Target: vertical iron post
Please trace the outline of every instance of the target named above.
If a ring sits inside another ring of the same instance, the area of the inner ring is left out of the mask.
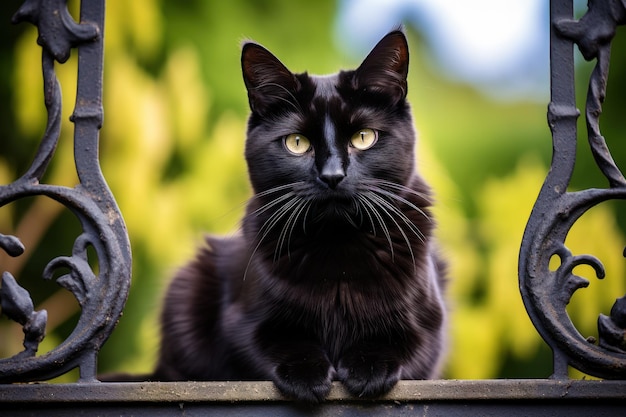
[[[35,311],[29,294],[9,272],[3,272],[0,290],[1,313],[22,325],[25,335],[24,342],[25,350],[12,357],[0,360],[0,382],[23,382],[49,379],[63,374],[75,368],[80,368],[80,381],[96,381],[96,354],[116,325],[126,300],[130,284],[131,258],[129,239],[121,214],[101,172],[98,156],[99,132],[103,120],[102,97],[103,55],[105,2],[101,0],[81,1],[80,22],[76,23],[67,10],[66,0],[26,0],[13,18],[14,22],[28,21],[38,28],[38,42],[42,48],[42,69],[44,81],[44,97],[49,121],[31,165],[21,177],[7,185],[0,186],[0,207],[26,197],[44,196],[57,201],[71,211],[80,221],[82,232],[75,240],[72,253],[52,259],[42,272],[42,279],[53,279],[75,296],[81,308],[79,320],[69,337],[49,352],[36,356],[38,345],[44,337],[47,315],[44,310]],[[74,157],[79,183],[74,188],[40,183],[54,154],[60,136],[61,122],[61,100],[60,85],[55,73],[55,63],[63,63],[68,59],[72,48],[78,49],[78,82],[75,108],[71,119],[74,123]],[[0,248],[12,256],[20,256],[25,250],[18,236],[0,235]],[[98,263],[97,273],[90,264],[87,253],[90,247],[95,251]],[[55,273],[60,269],[68,272],[60,276]]]
[[[568,365],[596,377],[621,379],[626,378],[626,297],[618,298],[609,316],[600,315],[598,319],[599,340],[583,337],[573,324],[566,310],[567,305],[576,291],[589,285],[589,281],[574,274],[574,268],[582,264],[591,266],[599,279],[605,278],[606,272],[600,260],[589,254],[575,255],[565,245],[565,240],[570,229],[581,216],[595,206],[605,201],[626,199],[626,181],[613,160],[605,140],[600,131],[599,120],[607,84],[611,41],[617,25],[625,23],[624,0],[590,0],[586,14],[579,20],[573,20],[573,0],[551,0],[550,13],[550,31],[551,99],[548,109],[548,122],[552,133],[553,155],[550,170],[542,187],[527,224],[519,254],[519,281],[521,294],[528,313],[537,330],[553,351],[554,365],[553,378],[568,378]],[[608,181],[608,188],[595,188],[572,192],[568,188],[576,160],[577,128],[576,122],[580,112],[576,108],[573,44],[577,44],[585,59],[596,61],[596,66],[590,77],[585,110],[589,148],[599,168]],[[558,258],[559,267],[551,268],[549,262]]]

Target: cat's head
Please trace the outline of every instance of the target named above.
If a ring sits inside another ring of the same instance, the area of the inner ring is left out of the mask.
[[[400,31],[394,31],[385,36],[372,50],[357,69],[326,76],[316,76],[305,73],[293,73],[266,49],[256,43],[245,43],[242,52],[242,69],[251,111],[249,120],[245,153],[252,185],[256,195],[274,198],[291,193],[301,198],[319,202],[355,202],[359,194],[382,184],[407,185],[413,175],[415,134],[407,100],[408,47],[405,35]]]

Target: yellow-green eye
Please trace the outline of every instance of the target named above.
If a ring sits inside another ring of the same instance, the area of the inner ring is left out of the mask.
[[[362,129],[353,134],[351,138],[351,145],[355,148],[361,150],[365,150],[370,148],[376,143],[377,139],[377,132],[372,129],[366,128],[367,129]]]
[[[284,144],[287,150],[293,154],[298,155],[302,155],[308,151],[311,147],[309,139],[304,136],[300,134],[291,134],[286,136],[284,140]]]

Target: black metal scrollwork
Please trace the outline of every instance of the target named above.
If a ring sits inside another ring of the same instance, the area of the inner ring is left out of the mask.
[[[22,198],[33,196],[45,196],[55,200],[69,209],[80,221],[84,233],[76,238],[72,252],[69,256],[60,256],[50,261],[42,273],[43,278],[52,280],[57,270],[70,271],[56,279],[57,283],[74,294],[81,308],[80,317],[72,334],[56,348],[40,356],[35,356],[39,343],[45,336],[46,311],[35,311],[29,293],[18,284],[9,272],[3,273],[0,291],[1,313],[22,325],[24,332],[24,351],[12,357],[0,360],[0,382],[21,382],[50,379],[78,367],[81,381],[96,380],[96,354],[110,334],[120,316],[127,297],[130,282],[131,256],[127,232],[117,205],[102,175],[98,160],[99,129],[102,123],[102,85],[104,0],[81,1],[80,23],[76,23],[67,10],[66,0],[27,0],[14,16],[14,22],[28,21],[38,27],[38,42],[42,47],[42,67],[44,82],[44,96],[48,117],[46,129],[31,166],[23,175],[11,184],[0,186],[0,207]],[[73,188],[42,184],[41,180],[53,156],[59,139],[61,124],[61,91],[55,72],[55,62],[64,63],[75,46],[78,50],[78,77],[76,105],[71,119],[74,123],[74,154],[79,183]],[[16,236],[0,235],[0,247],[10,256],[20,256],[25,248]],[[98,273],[94,272],[88,261],[87,249],[94,248],[98,263]]]
[[[573,269],[582,263],[591,266],[599,279],[605,277],[603,264],[591,255],[574,255],[564,246],[565,238],[573,225],[587,210],[607,200],[626,200],[626,180],[614,161],[600,130],[599,121],[607,85],[611,45],[617,26],[626,23],[626,0],[590,0],[586,14],[578,21],[574,20],[572,0],[551,0],[551,100],[548,110],[548,121],[552,132],[553,146],[552,164],[529,219],[524,235],[520,252],[519,272],[520,288],[527,311],[536,328],[553,350],[554,358],[554,378],[567,378],[569,365],[596,377],[617,379],[626,378],[626,296],[617,299],[609,316],[601,315],[598,320],[599,343],[585,338],[574,327],[565,309],[576,290],[590,285],[587,280],[574,274]],[[585,112],[589,144],[596,163],[608,181],[610,187],[603,189],[590,189],[573,192],[567,191],[574,167],[576,157],[577,119],[579,115],[576,105],[574,90],[574,74],[573,43],[577,44],[586,61],[597,60],[590,78]],[[561,260],[557,270],[550,270],[549,261],[556,256]]]

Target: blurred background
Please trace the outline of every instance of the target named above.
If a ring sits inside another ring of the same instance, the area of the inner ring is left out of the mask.
[[[99,355],[99,371],[150,372],[158,349],[158,317],[161,297],[174,271],[189,259],[205,233],[234,234],[250,193],[243,153],[248,98],[240,74],[240,42],[250,38],[271,49],[293,72],[330,73],[342,68],[355,68],[383,34],[403,23],[410,41],[409,95],[419,136],[417,166],[436,191],[438,232],[443,254],[450,260],[450,344],[444,377],[466,379],[548,377],[551,372],[551,354],[526,315],[518,290],[517,257],[525,223],[551,162],[551,142],[546,120],[549,86],[548,0],[452,0],[234,0],[224,1],[108,0],[105,33],[104,126],[101,132],[101,166],[125,218],[133,250],[133,276],[130,294],[123,318]],[[10,18],[22,2],[6,1],[0,3],[0,181],[6,185],[23,173],[28,166],[46,125],[42,91],[40,47],[36,46],[36,29],[28,24],[10,25]],[[0,232],[18,235],[28,249],[21,258],[0,257],[1,269],[10,271],[31,291],[39,309],[48,309],[50,318],[41,353],[53,348],[71,332],[80,310],[72,294],[40,278],[42,269],[54,257],[68,253],[80,231],[77,219],[61,206],[47,199],[28,199],[0,208]],[[603,260],[608,278],[600,282],[585,266],[575,271],[591,281],[590,287],[577,292],[568,309],[582,334],[597,335],[596,322],[599,313],[608,314],[613,301],[626,291],[623,251],[626,217],[618,205],[606,203],[586,213],[570,232],[566,245],[576,254],[591,253]],[[614,44],[609,89],[601,125],[618,166],[626,159],[622,130],[625,105],[626,38],[618,36]],[[76,56],[56,69],[63,88],[64,116],[62,137],[45,182],[75,186],[70,116],[75,98]],[[607,186],[589,154],[585,136],[581,136],[572,189]],[[20,327],[0,316],[0,358],[20,352],[23,336]],[[590,66],[578,56],[578,94],[582,108]],[[73,15],[78,17],[78,1],[68,1]],[[575,1],[578,16],[585,11],[585,1]],[[579,132],[586,132],[581,119]],[[73,374],[57,380],[72,380]]]

